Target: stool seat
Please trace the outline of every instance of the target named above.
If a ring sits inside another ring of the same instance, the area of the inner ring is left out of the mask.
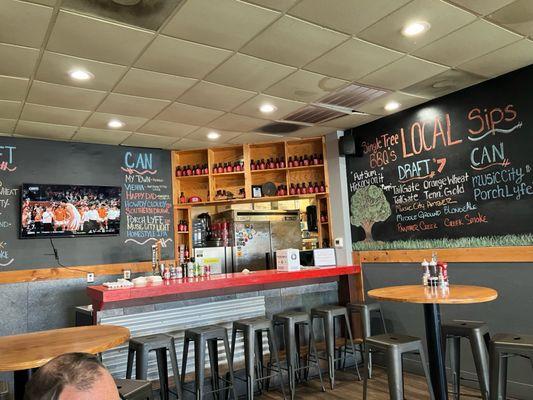
[[[366,343],[372,345],[373,347],[380,348],[398,347],[403,352],[410,352],[418,350],[422,342],[419,338],[407,335],[390,333],[388,334],[383,334],[370,337],[366,339]]]
[[[203,340],[216,339],[223,339],[227,332],[227,330],[223,326],[213,325],[204,326],[196,327],[185,330],[185,337],[193,339],[200,336]]]
[[[479,321],[472,321],[456,320],[444,322],[442,325],[443,334],[453,335],[458,336],[464,337],[474,332],[478,333],[483,335],[489,332],[488,326],[485,322]]]
[[[2,381],[0,381],[0,400],[7,400],[9,395],[8,386],[6,382]]]
[[[284,312],[277,314],[274,315],[274,321],[277,322],[281,323],[285,321],[290,321],[293,323],[302,323],[310,321],[310,317],[308,313],[304,312],[294,311],[290,311],[288,312]]]
[[[331,315],[335,317],[338,316],[343,316],[346,312],[346,307],[333,305],[331,306],[322,306],[314,308],[311,310],[311,314],[314,315]]]
[[[115,379],[115,383],[122,399],[129,400],[153,400],[151,381],[139,380]]]
[[[133,338],[131,338],[129,342],[130,346],[140,347],[140,346],[144,347],[148,351],[158,348],[164,347],[169,344],[169,335],[165,334],[153,334]]]
[[[256,318],[251,318],[235,321],[234,320],[233,325],[234,329],[244,330],[248,329],[257,330],[264,330],[268,329],[272,326],[272,322],[270,319],[263,317],[254,317]]]
[[[496,334],[492,339],[492,343],[496,346],[503,351],[507,351],[511,352],[525,350],[523,351],[529,352],[533,351],[533,335],[526,335],[518,334],[504,333],[502,334]]]

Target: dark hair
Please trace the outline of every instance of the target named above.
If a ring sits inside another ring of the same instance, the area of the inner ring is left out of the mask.
[[[86,353],[69,353],[57,357],[47,363],[36,372],[26,386],[25,395],[24,400],[58,400],[65,387],[70,385],[74,387],[78,390],[88,390],[92,388],[96,380],[100,378],[105,368],[96,356]]]

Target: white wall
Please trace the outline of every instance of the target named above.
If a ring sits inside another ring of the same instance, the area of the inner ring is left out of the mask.
[[[332,224],[332,230],[333,238],[342,238],[343,242],[343,248],[337,248],[337,261],[338,265],[348,265],[352,264],[351,237],[348,195],[345,158],[339,156],[338,143],[338,138],[344,135],[343,131],[337,131],[326,135],[326,146],[328,167],[329,179],[330,206],[331,208],[329,217]]]

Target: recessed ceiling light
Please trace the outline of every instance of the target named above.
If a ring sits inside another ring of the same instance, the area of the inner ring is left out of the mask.
[[[271,104],[264,104],[260,106],[260,111],[263,113],[271,113],[277,110],[277,109],[278,108]]]
[[[113,119],[109,121],[107,125],[108,125],[109,128],[115,128],[113,129],[121,128],[125,126],[125,123],[117,119]]]
[[[220,136],[220,134],[218,132],[212,131],[207,134],[207,138],[211,140],[215,140],[219,138]]]
[[[417,21],[407,24],[402,30],[402,34],[407,37],[411,37],[419,35],[425,32],[430,29],[430,25],[428,22],[422,21]]]
[[[80,81],[85,81],[93,78],[95,76],[89,72],[85,70],[77,69],[69,72],[69,75],[72,79]]]
[[[388,111],[392,111],[397,110],[400,106],[400,104],[398,102],[392,101],[386,104],[384,108]]]

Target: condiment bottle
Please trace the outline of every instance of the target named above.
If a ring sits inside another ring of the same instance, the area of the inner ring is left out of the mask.
[[[319,189],[320,194],[321,193],[325,192],[325,187],[324,182],[321,182]]]
[[[182,175],[182,171],[180,166],[178,166],[177,168],[176,166],[176,170],[175,173],[176,177],[181,177]]]
[[[314,189],[311,182],[310,183],[309,181],[308,186],[307,192],[311,194],[314,193]]]
[[[183,192],[182,191],[179,199],[180,204],[181,203],[186,203],[186,197],[185,197]]]
[[[302,183],[301,192],[301,194],[307,194],[307,189],[305,183]]]
[[[296,189],[293,183],[291,183],[289,191],[290,196],[291,195],[295,195],[296,193]]]
[[[307,157],[307,155],[305,155],[303,160],[303,164],[304,166],[308,166],[309,165],[309,161]]]
[[[255,165],[253,158],[250,163],[250,169],[252,170],[256,170],[256,163]]]
[[[293,163],[292,157],[289,157],[288,160],[288,167],[291,168],[292,168],[294,164]]]
[[[281,157],[281,159],[279,165],[280,168],[285,168],[285,161],[284,157]]]

